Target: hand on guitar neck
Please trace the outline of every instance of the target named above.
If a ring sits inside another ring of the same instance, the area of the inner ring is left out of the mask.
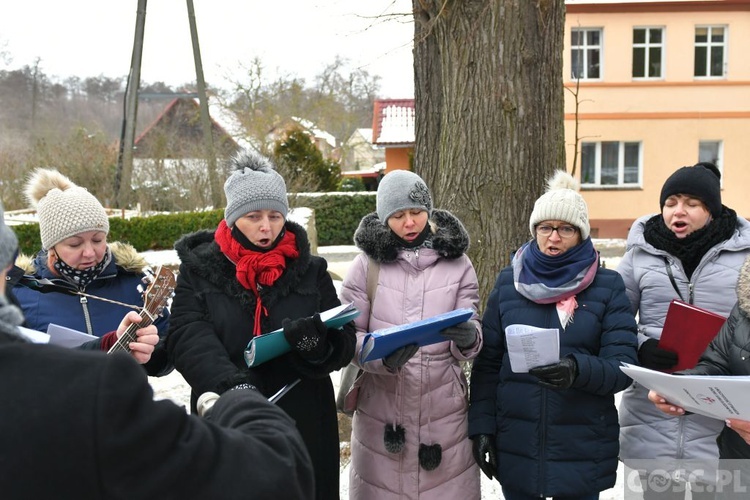
[[[134,359],[141,364],[147,363],[150,359],[156,345],[159,341],[158,331],[156,326],[146,321],[147,326],[140,328],[136,327],[143,319],[137,312],[131,311],[122,320],[116,332],[119,344],[120,340],[131,339],[124,350],[129,350]],[[125,339],[122,338],[125,334]]]
[[[133,311],[129,312],[122,321],[117,330],[117,340],[107,353],[119,352],[130,352],[139,363],[144,364],[149,360],[159,339],[157,327],[151,323],[162,313],[173,293],[175,285],[175,274],[167,268],[160,266],[154,274],[147,274],[144,278],[144,282],[148,284],[147,289],[142,292],[144,299],[144,305],[139,314]]]

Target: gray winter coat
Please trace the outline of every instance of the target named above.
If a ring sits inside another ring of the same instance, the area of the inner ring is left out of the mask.
[[[705,254],[688,281],[680,260],[646,242],[644,236],[645,222],[654,215],[640,217],[632,227],[628,236],[626,253],[617,270],[623,277],[634,314],[639,316],[639,345],[649,338],[659,339],[669,304],[672,299],[681,299],[669,279],[666,267],[668,261],[683,298],[687,301],[691,293],[695,305],[728,317],[734,303],[735,289],[740,268],[750,252],[750,222],[738,216],[737,227],[732,237],[714,246]],[[679,467],[678,460],[713,460],[718,458],[716,438],[723,426],[723,422],[699,415],[691,415],[675,418],[662,413],[647,398],[648,389],[635,382],[623,394],[619,409],[620,421],[620,458],[624,461],[635,459],[658,459],[660,468],[671,471]]]

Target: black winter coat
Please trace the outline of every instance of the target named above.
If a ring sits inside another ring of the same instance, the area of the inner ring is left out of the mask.
[[[248,382],[256,386],[268,397],[298,378],[302,381],[276,403],[296,422],[313,461],[316,479],[316,498],[328,500],[339,496],[339,466],[340,458],[337,415],[330,373],[347,365],[353,356],[356,342],[354,327],[350,323],[342,329],[329,329],[327,338],[331,345],[331,355],[322,364],[311,364],[293,351],[253,368],[247,368],[243,354],[252,333],[256,299],[252,292],[243,288],[235,277],[236,267],[220,250],[212,231],[201,231],[184,237],[175,244],[181,263],[172,308],[167,348],[175,367],[192,387],[192,405],[194,409],[197,395],[207,391],[220,393],[239,383]],[[284,227],[295,234],[299,253],[299,258],[287,262],[286,269],[273,285],[260,290],[262,301],[268,312],[261,322],[263,332],[279,329],[284,318],[297,319],[341,305],[325,260],[310,254],[309,243],[304,228],[288,220]]]
[[[0,399],[3,403],[0,419],[0,496],[4,499],[135,499],[182,500],[194,498],[247,499],[312,498],[313,474],[309,457],[292,421],[254,390],[232,390],[217,401],[207,420],[192,416],[170,401],[155,401],[144,372],[130,356],[120,353],[111,355],[21,342],[6,333],[0,333]]]
[[[738,301],[727,320],[717,335],[704,352],[695,368],[681,371],[680,374],[709,375],[722,375],[745,376],[750,375],[750,259],[747,259],[741,269],[737,285],[737,293]],[[733,430],[725,426],[717,439],[721,459],[750,459],[750,446]]]

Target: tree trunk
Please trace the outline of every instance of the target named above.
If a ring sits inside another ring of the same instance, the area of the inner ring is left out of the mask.
[[[415,78],[416,134],[414,169],[431,187],[436,207],[450,210],[463,221],[471,237],[469,254],[478,273],[481,303],[485,304],[500,269],[509,263],[511,253],[530,238],[528,223],[534,202],[544,190],[546,178],[556,169],[565,169],[563,114],[562,57],[564,22],[564,0],[413,0],[415,23],[414,60]]]

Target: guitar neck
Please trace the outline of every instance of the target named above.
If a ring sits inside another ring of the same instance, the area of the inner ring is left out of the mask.
[[[143,328],[150,325],[153,322],[147,312],[144,310],[140,312],[141,322],[136,324],[137,323],[131,323],[109,350],[107,354],[111,354],[115,352],[122,352],[129,353],[130,349],[129,344],[137,339],[136,333],[138,329]]]

